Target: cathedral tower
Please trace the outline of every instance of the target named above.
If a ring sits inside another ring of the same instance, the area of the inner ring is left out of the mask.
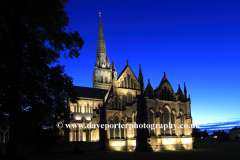
[[[108,91],[111,87],[112,83],[112,69],[109,60],[107,56],[105,43],[103,31],[101,19],[101,12],[99,12],[99,18],[100,16],[99,25],[98,41],[97,48],[97,53],[95,67],[93,74],[93,88],[107,89]]]

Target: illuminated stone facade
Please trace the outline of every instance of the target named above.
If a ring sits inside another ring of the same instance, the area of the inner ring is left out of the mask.
[[[138,79],[129,66],[127,59],[127,64],[118,77],[113,61],[111,66],[107,56],[103,32],[101,20],[101,14],[100,17],[99,30],[97,52],[95,67],[93,74],[93,88],[81,87],[76,87],[80,99],[76,103],[68,102],[68,106],[71,112],[71,124],[82,124],[83,128],[80,127],[71,129],[68,138],[70,142],[75,141],[87,141],[98,142],[100,138],[99,133],[99,128],[89,128],[89,126],[95,125],[100,123],[100,113],[99,108],[104,106],[106,109],[106,120],[107,124],[124,124],[129,126],[123,128],[119,127],[107,129],[107,137],[110,149],[117,150],[123,150],[134,151],[136,146],[137,129],[130,126],[136,123],[137,116],[138,98],[140,94],[144,95],[145,105],[148,115],[148,124],[155,124],[154,130],[149,129],[149,135],[148,142],[154,151],[167,150],[188,149],[192,149],[192,139],[191,135],[192,131],[191,125],[192,121],[190,103],[191,105],[190,96],[187,99],[187,91],[184,83],[184,94],[182,91],[179,84],[176,94],[173,90],[166,76],[165,71],[159,86],[154,91],[149,80],[146,88],[144,90],[143,77],[140,65],[139,70],[139,74]],[[163,129],[162,126],[169,123],[177,125],[175,129],[171,128]],[[188,128],[181,128],[180,124],[188,125]],[[156,126],[157,123],[160,127],[157,126]]]

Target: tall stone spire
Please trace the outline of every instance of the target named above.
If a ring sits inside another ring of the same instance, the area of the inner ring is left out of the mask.
[[[185,99],[187,99],[187,91],[186,86],[184,81],[184,91]]]
[[[141,94],[143,94],[144,90],[143,75],[142,77],[141,65],[139,65],[139,77],[138,78],[140,85]]]
[[[105,41],[103,31],[101,19],[101,12],[99,12],[99,29],[98,36],[97,51],[95,67],[93,74],[93,86],[94,88],[105,89],[110,89],[112,85],[112,68],[110,64],[110,62],[107,56],[106,51]]]
[[[96,62],[96,66],[102,68],[110,68],[110,63],[107,57],[106,48],[104,36],[103,31],[101,19],[101,12],[99,12],[99,25],[98,40],[97,49]]]
[[[141,65],[139,65],[139,77],[142,76]]]
[[[116,71],[114,61],[112,58],[112,70],[115,71]]]

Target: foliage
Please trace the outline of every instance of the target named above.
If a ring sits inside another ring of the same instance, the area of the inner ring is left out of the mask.
[[[64,67],[56,63],[62,52],[65,52],[63,57],[78,58],[80,49],[82,48],[84,42],[78,32],[66,32],[66,27],[69,23],[69,19],[64,9],[68,0],[5,0],[0,1],[0,54],[0,72],[1,76],[0,83],[0,119],[7,120],[3,123],[10,125],[10,146],[13,142],[18,147],[21,143],[21,133],[26,132],[32,134],[43,127],[50,127],[56,124],[59,118],[63,119],[69,116],[66,107],[66,99],[70,96],[72,100],[76,100],[72,82],[72,78],[64,73]]]

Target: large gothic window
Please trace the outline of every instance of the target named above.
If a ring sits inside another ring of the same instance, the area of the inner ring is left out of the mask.
[[[169,110],[167,108],[166,106],[163,111],[164,116],[163,114],[164,118],[163,121],[164,119],[164,124],[167,124],[169,126]],[[165,135],[169,135],[170,133],[169,127],[167,127],[165,130]]]
[[[115,139],[124,138],[124,127],[122,130],[121,127],[119,126],[119,122],[121,126],[121,124],[124,124],[123,120],[119,121],[119,118],[116,114],[113,121],[112,118],[109,122],[110,128],[110,139],[114,139],[115,137]],[[115,125],[116,123],[116,127]]]

